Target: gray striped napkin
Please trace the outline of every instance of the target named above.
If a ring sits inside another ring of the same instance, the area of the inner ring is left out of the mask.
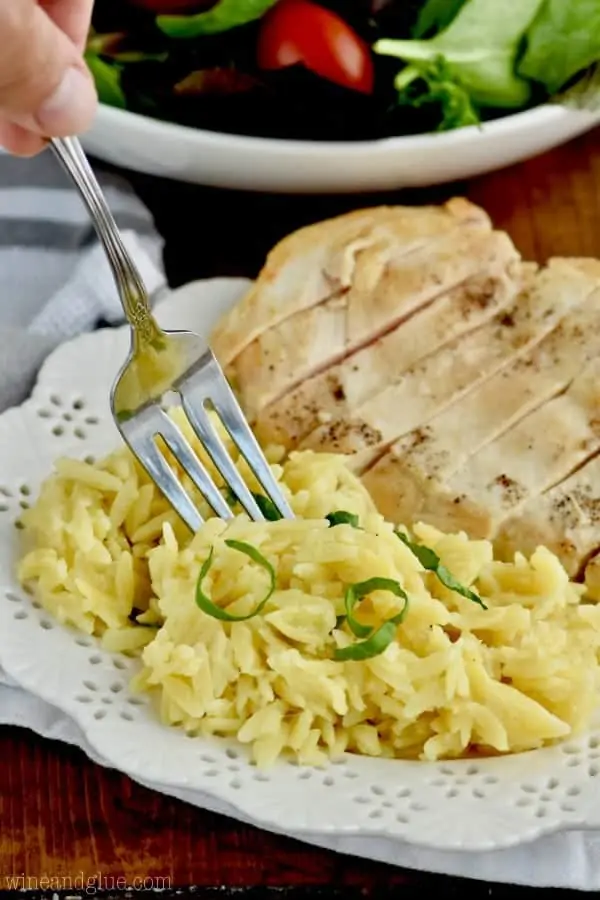
[[[0,411],[21,402],[29,393],[40,365],[44,359],[58,344],[102,323],[115,324],[122,321],[123,315],[108,264],[99,245],[85,208],[61,167],[49,152],[28,160],[14,158],[0,152]],[[166,285],[162,265],[162,242],[155,230],[152,216],[125,181],[112,174],[98,172],[98,176],[128,248],[133,255],[152,296]]]

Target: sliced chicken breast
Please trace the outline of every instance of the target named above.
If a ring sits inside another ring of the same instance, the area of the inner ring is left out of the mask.
[[[450,517],[459,516],[461,512],[459,497],[468,493],[470,462],[476,454],[550,399],[568,388],[572,380],[591,362],[600,356],[600,288],[567,315],[544,339],[525,355],[516,357],[510,364],[442,413],[403,437],[362,477],[382,512],[404,522],[410,522],[428,515],[440,503],[446,508],[450,483],[455,475],[462,485],[461,491],[451,499]]]
[[[383,207],[364,210],[304,228],[283,240],[272,252],[249,295],[215,328],[210,344],[238,391],[243,408],[263,440],[294,448],[346,453],[384,515],[397,522],[427,521],[446,531],[466,530],[472,538],[490,538],[504,559],[544,544],[561,559],[571,577],[584,574],[592,596],[600,599],[600,261],[554,259],[543,270],[522,261],[507,236],[494,230],[485,212],[464,200],[454,199],[442,207]]]
[[[600,418],[596,417],[600,398],[600,360],[594,360],[575,378],[566,392],[541,406],[507,432],[469,459],[468,463],[443,484],[434,483],[424,496],[422,506],[417,518],[446,531],[464,531],[472,538],[494,540],[505,519],[518,516],[520,510],[554,485],[560,483],[600,449]]]
[[[527,271],[535,270],[534,264],[526,267],[518,262],[518,255],[509,238],[502,232],[492,234],[484,246],[477,274],[455,288],[440,296],[389,333],[319,374],[304,381],[296,388],[279,400],[265,407],[259,415],[255,425],[257,434],[264,443],[277,443],[289,449],[321,424],[348,414],[420,360],[486,321],[513,300]]]
[[[286,237],[271,251],[257,280],[244,300],[219,322],[211,337],[211,346],[223,367],[228,367],[244,348],[262,334],[285,320],[348,290],[357,279],[366,287],[377,281],[381,272],[390,262],[416,250],[433,238],[441,236],[464,226],[492,230],[489,218],[482,209],[461,198],[456,198],[441,206],[411,207],[383,207],[361,210],[303,228]]]
[[[427,241],[410,253],[402,252],[393,244],[375,244],[357,253],[351,282],[346,290],[289,317],[262,333],[239,354],[227,371],[238,389],[241,401],[252,422],[264,407],[306,379],[338,362],[351,353],[391,331],[420,308],[474,275],[479,269],[479,258],[488,255],[492,232],[477,219]]]
[[[556,261],[539,275],[531,276],[511,308],[494,317],[492,321],[449,344],[411,368],[398,380],[353,410],[351,414],[318,428],[300,443],[300,448],[318,451],[339,452],[353,455],[352,466],[358,470],[363,470],[392,443],[415,428],[421,427],[495,373],[510,365],[517,354],[524,355],[556,327],[564,315],[584,301],[597,282],[590,280],[585,271],[570,263]]]
[[[439,496],[423,510],[427,522],[435,515],[437,525],[444,520],[447,531],[449,514],[455,530],[463,530],[475,538],[494,538],[504,519],[517,513],[527,502],[561,481],[600,449],[600,419],[597,414],[600,407],[600,358],[587,365],[582,373],[575,378],[566,392],[541,406],[471,458],[466,466],[445,483],[446,502]]]
[[[539,546],[544,546],[559,557],[571,578],[578,575],[592,554],[597,554],[600,547],[600,455],[596,455],[571,475],[544,493],[533,498],[514,515],[507,517],[502,523],[495,540],[498,557],[509,560],[518,552],[529,555]],[[586,580],[598,588],[595,598],[600,599],[600,556],[595,555],[586,568]]]

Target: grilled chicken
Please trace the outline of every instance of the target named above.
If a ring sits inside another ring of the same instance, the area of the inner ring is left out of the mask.
[[[285,238],[272,250],[252,289],[239,305],[218,324],[211,338],[211,347],[226,369],[249,344],[265,332],[294,315],[344,293],[361,281],[366,290],[391,256],[396,259],[417,250],[433,238],[442,236],[464,226],[486,231],[492,230],[490,220],[483,210],[460,198],[456,198],[441,207],[383,207],[358,211],[306,227]]]
[[[288,449],[301,448],[348,453],[349,465],[359,472],[381,511],[391,520],[408,524],[421,520],[450,531],[464,530],[474,537],[490,537],[503,557],[544,544],[560,556],[571,575],[585,575],[600,599],[600,350],[600,261],[555,259],[542,269],[522,261],[506,234],[495,231],[485,213],[463,200],[452,200],[443,207],[370,209],[303,229],[276,246],[250,293],[218,326],[211,341],[261,439],[281,443]]]
[[[387,333],[415,311],[475,273],[492,234],[490,222],[471,205],[458,202],[436,211],[427,209],[421,217],[403,208],[377,210],[354,221],[355,228],[349,233],[344,219],[332,221],[329,246],[319,244],[319,278],[311,275],[316,243],[322,240],[321,226],[306,230],[302,272],[296,256],[288,258],[289,250],[273,251],[281,266],[267,262],[264,288],[259,277],[256,288],[237,309],[245,330],[245,345],[230,364],[228,346],[241,346],[241,334],[235,342],[230,337],[235,324],[214,333],[211,346],[237,388],[248,418],[254,422],[262,408],[306,378]],[[290,278],[298,285],[288,305],[280,302]]]
[[[460,498],[466,491],[470,467],[476,454],[547,400],[565,390],[583,366],[600,353],[600,290],[587,274],[588,264],[556,260],[534,279],[530,289],[519,297],[515,309],[524,314],[529,308],[536,311],[533,324],[534,339],[519,353],[505,359],[504,366],[440,415],[427,422],[424,417],[412,432],[406,432],[362,477],[382,512],[396,520],[411,521],[419,517],[429,520],[445,496],[453,506],[449,515],[458,520],[462,513]],[[454,493],[445,487],[452,479],[465,482],[465,489]],[[509,330],[519,329],[519,315],[510,318]],[[458,370],[463,362],[462,356],[455,360],[454,370]],[[525,324],[531,328],[531,320],[525,314]],[[501,462],[496,476],[503,475]],[[600,279],[600,263],[597,267]]]
[[[541,545],[558,555],[570,576],[575,577],[585,569],[586,579],[595,585],[595,598],[600,600],[600,556],[596,556],[600,547],[600,455],[596,455],[568,477],[540,495],[533,497],[516,514],[506,518],[499,529],[495,541],[498,554],[504,559],[512,559],[517,551],[527,555]]]
[[[536,344],[557,325],[563,315],[584,298],[588,286],[581,284],[582,292],[578,293],[570,282],[553,281],[543,276],[530,278],[509,309],[503,311],[482,327],[454,341],[406,372],[398,382],[393,382],[342,419],[320,427],[299,444],[301,448],[321,451],[327,448],[338,452],[357,454],[355,465],[363,469],[366,461],[377,455],[396,438],[425,423],[435,415],[473,389],[486,378],[508,365],[516,354],[521,354]]]
[[[321,424],[343,421],[362,404],[427,356],[489,320],[513,301],[526,273],[510,240],[503,233],[493,233],[488,236],[479,259],[480,270],[458,286],[444,293],[396,327],[384,337],[376,340],[315,376],[306,380],[275,402],[267,405],[258,415],[255,425],[257,433],[264,442],[278,443],[287,448],[294,447]]]
[[[576,468],[600,450],[600,420],[595,414],[600,407],[600,360],[594,360],[573,381],[566,392],[545,403],[471,457],[466,465],[441,484],[431,483],[423,493],[418,519],[437,526],[443,530],[463,530],[474,538],[494,538],[506,517],[514,517],[530,498],[538,496],[567,477]],[[367,478],[366,483],[378,503],[378,491],[373,479]],[[381,499],[387,505],[392,483],[389,479]]]

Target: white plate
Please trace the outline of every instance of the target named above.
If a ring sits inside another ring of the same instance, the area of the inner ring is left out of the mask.
[[[544,834],[573,828],[600,827],[600,730],[564,746],[502,758],[435,764],[348,756],[343,763],[323,770],[304,769],[282,761],[264,775],[248,763],[245,750],[231,741],[187,737],[183,731],[162,726],[147,702],[130,695],[127,684],[136,663],[101,650],[94,641],[56,623],[23,593],[14,577],[20,534],[13,525],[22,505],[30,503],[57,456],[103,454],[116,445],[117,435],[108,411],[108,388],[128,348],[127,330],[86,335],[62,347],[47,361],[31,400],[0,417],[0,666],[22,686],[67,713],[77,722],[91,747],[110,765],[140,780],[167,788],[195,790],[235,811],[242,819],[273,830],[315,836],[381,836],[430,848],[478,851],[497,849],[530,841]],[[205,333],[214,319],[239,298],[248,283],[240,279],[204,282],[184,288],[160,306],[160,322],[173,328],[190,327]]]
[[[480,128],[469,127],[446,133],[389,138],[376,141],[335,143],[291,141],[229,135],[175,125],[106,106],[100,106],[95,123],[83,140],[88,152],[108,162],[144,173],[218,187],[278,192],[360,192],[429,185],[470,177],[515,163],[563,143],[600,123],[600,110],[590,112],[553,105],[546,105],[494,121]]]

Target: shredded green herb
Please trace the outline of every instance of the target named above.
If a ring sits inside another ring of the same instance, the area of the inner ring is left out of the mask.
[[[343,524],[347,524],[354,528],[359,529],[359,518],[357,514],[342,510],[338,510],[329,514],[325,517],[331,528]]]
[[[396,627],[402,620],[402,614],[388,620],[384,623],[365,640],[355,643],[344,648],[337,648],[334,652],[334,659],[337,661],[359,661],[376,657],[383,653],[392,642],[395,636],[396,631]]]
[[[276,574],[274,568],[269,562],[256,548],[249,544],[231,539],[225,541],[225,545],[244,554],[257,564],[266,570],[270,578],[269,588],[265,596],[249,614],[240,616],[232,614],[215,604],[204,592],[202,588],[202,583],[212,564],[214,553],[214,548],[212,548],[200,571],[196,588],[196,603],[201,610],[212,617],[220,620],[232,622],[249,620],[259,614],[274,592],[276,585]]]
[[[396,530],[395,534],[411,551],[416,556],[423,568],[434,573],[442,584],[452,591],[461,595],[479,605],[484,609],[488,608],[478,594],[461,584],[441,562],[439,556],[430,548],[411,541],[405,534],[400,531]]]
[[[252,493],[252,496],[266,521],[276,521],[281,519],[282,517],[274,503],[267,496],[257,493]],[[228,484],[224,490],[224,497],[228,505],[233,509],[239,505],[239,499]]]
[[[238,503],[238,499],[237,497],[229,485],[226,485],[224,489],[224,498],[228,505],[233,509]]]
[[[282,519],[282,516],[273,502],[267,497],[261,494],[255,493],[252,495],[266,521],[276,521]]]
[[[392,579],[375,577],[364,581],[348,586],[344,599],[346,611],[345,617],[338,617],[338,627],[346,620],[350,629],[355,636],[365,639],[344,648],[337,648],[334,652],[334,659],[338,661],[355,660],[362,660],[375,657],[381,654],[393,640],[396,632],[396,626],[402,622],[408,610],[409,600],[408,596],[399,583]],[[375,629],[358,622],[353,613],[354,608],[358,602],[375,590],[386,590],[403,599],[404,603],[402,610],[396,615],[385,621],[382,625]]]

